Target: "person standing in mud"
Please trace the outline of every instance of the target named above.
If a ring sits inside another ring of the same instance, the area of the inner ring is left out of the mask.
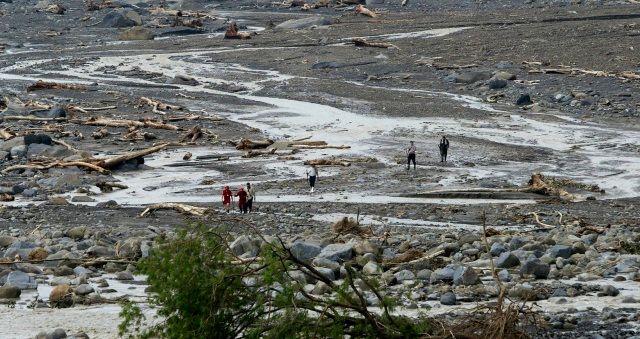
[[[414,171],[416,168],[416,148],[414,144],[414,141],[410,141],[410,144],[406,151],[407,157],[407,170],[410,170],[410,165],[412,161],[414,166]]]
[[[306,172],[310,187],[310,193],[314,193],[315,184],[317,180],[318,176],[318,172],[317,167],[316,165],[312,164],[307,170]]]
[[[240,213],[247,213],[247,199],[248,195],[246,191],[245,192],[244,187],[240,186],[239,190],[236,192],[235,196],[239,197],[238,198],[238,206]]]
[[[233,202],[233,194],[229,187],[230,186],[225,186],[222,193],[222,200],[223,206],[227,213],[230,211],[232,202]]]
[[[246,203],[248,211],[250,214],[252,211],[252,205],[255,198],[255,188],[249,183],[247,183],[247,195],[248,193],[247,199],[247,203]]]
[[[440,139],[439,147],[441,158],[441,162],[446,162],[447,160],[447,156],[449,145],[449,140],[445,137],[447,136],[442,136],[441,141]]]

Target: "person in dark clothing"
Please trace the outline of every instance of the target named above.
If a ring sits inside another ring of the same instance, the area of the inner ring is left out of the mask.
[[[416,168],[416,148],[414,144],[414,141],[410,141],[410,145],[406,151],[407,157],[407,170],[410,170],[410,165],[412,161],[414,166],[414,171]]]
[[[446,162],[447,160],[447,155],[449,147],[449,140],[445,137],[447,136],[443,136],[440,141],[439,146],[440,153],[441,157],[441,162]]]
[[[241,186],[235,195],[236,196],[238,197],[238,207],[240,211],[240,213],[247,213],[247,198],[248,194],[247,193],[242,186]]]

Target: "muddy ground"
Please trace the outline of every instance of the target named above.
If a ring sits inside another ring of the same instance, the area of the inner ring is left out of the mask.
[[[8,171],[0,175],[1,192],[15,199],[0,206],[0,233],[21,238],[84,226],[108,233],[115,242],[151,228],[172,231],[191,222],[229,226],[240,236],[255,227],[267,234],[327,245],[336,239],[330,234],[330,223],[345,215],[358,216],[379,235],[387,231],[425,251],[438,245],[434,240],[480,232],[482,212],[487,214],[487,224],[507,237],[523,236],[532,241],[554,238],[558,244],[584,224],[613,231],[596,250],[602,260],[629,254],[620,250],[619,240],[636,237],[640,223],[640,79],[640,6],[627,2],[493,1],[489,2],[419,1],[367,5],[380,13],[376,19],[354,14],[353,4],[303,11],[266,1],[207,2],[203,1],[120,1],[114,7],[89,11],[81,1],[66,1],[64,15],[46,11],[52,1],[0,2],[0,95],[1,127],[17,135],[0,143],[1,168],[68,157],[107,157],[170,141],[175,145],[102,175],[73,167]],[[349,149],[317,149],[248,158],[233,145],[242,138],[289,140],[308,137]],[[633,306],[624,319],[590,314],[589,336],[628,337],[638,329],[637,304],[602,302],[617,312]],[[91,136],[102,128],[81,123],[92,117],[137,120],[147,118],[176,125],[178,130],[142,128],[156,138],[126,140],[127,128],[109,127],[99,139]],[[257,189],[254,214],[223,213],[219,195],[223,185],[235,188],[250,181]],[[525,186],[534,171],[566,181],[562,187],[574,195],[572,199],[508,192]],[[103,19],[114,11],[139,13],[140,25],[156,35],[154,40],[122,41],[119,36],[127,27],[114,27]],[[158,211],[147,217],[138,216],[149,205],[170,201],[212,208],[210,217],[187,217],[174,211]],[[302,161],[327,158],[348,160],[349,167],[321,167],[317,191],[310,195]],[[176,17],[149,10],[160,7],[207,13],[201,28],[171,26]],[[550,329],[543,337],[574,337],[579,329],[555,318],[566,311],[548,306]],[[72,146],[78,153],[61,146],[24,146],[22,135],[41,132]],[[62,121],[23,121],[5,117],[50,114],[57,106],[66,113]],[[241,31],[255,32],[248,40],[222,39],[230,21],[237,22]],[[26,90],[38,80],[79,85],[79,89]],[[404,150],[411,139],[417,143],[418,168],[406,170]],[[160,114],[140,102],[140,96],[179,106]],[[451,139],[448,163],[440,162],[437,146],[441,134]],[[196,124],[206,131],[203,138],[187,144],[182,137]],[[353,46],[353,36],[388,44],[389,48]],[[103,181],[121,183],[128,188],[102,193],[95,185]],[[296,29],[277,26],[289,19],[316,20],[296,23]],[[33,335],[41,331],[24,326],[14,336]],[[536,230],[542,223],[562,227],[562,231]],[[638,282],[638,267],[633,268],[626,279]],[[575,278],[580,272],[564,273],[555,278]],[[111,109],[83,111],[68,106]],[[576,300],[578,311],[592,313]],[[252,227],[233,221],[243,217]],[[537,223],[530,212],[536,212],[542,217]],[[34,108],[30,100],[49,107]]]

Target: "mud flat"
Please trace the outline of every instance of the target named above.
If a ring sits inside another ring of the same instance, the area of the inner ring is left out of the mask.
[[[156,238],[194,221],[216,226],[233,222],[221,209],[219,194],[223,186],[237,187],[249,182],[257,188],[255,213],[243,216],[262,232],[324,248],[331,243],[352,244],[351,261],[361,270],[366,264],[364,247],[373,252],[388,292],[402,298],[405,313],[419,310],[461,317],[472,305],[493,300],[497,296],[488,258],[501,262],[500,275],[514,301],[536,301],[547,328],[539,336],[566,338],[580,334],[621,338],[639,334],[638,322],[640,155],[638,40],[638,6],[621,1],[607,4],[499,1],[483,4],[410,1],[406,8],[394,3],[368,6],[380,12],[376,19],[353,15],[353,7],[327,7],[304,12],[263,1],[209,3],[185,0],[168,6],[208,15],[200,28],[172,26],[176,18],[149,11],[160,4],[154,0],[88,12],[81,1],[72,0],[63,15],[49,13],[34,1],[0,3],[0,195],[0,258],[0,285],[26,283],[14,309],[2,310],[2,317],[16,320],[0,326],[1,333],[20,338],[61,327],[71,335],[83,331],[92,338],[116,337],[118,298],[144,298],[144,278],[113,280],[136,274],[135,264],[95,264],[96,257],[125,261],[146,257]],[[442,249],[438,264],[392,271],[383,264],[411,249],[426,255]],[[156,36],[149,40],[119,40],[126,28],[104,19],[112,11],[141,18],[133,24]],[[141,218],[144,208],[157,203],[182,203],[210,209],[213,217],[198,218],[163,209]],[[331,223],[349,216],[374,232],[370,239],[331,233]],[[121,162],[102,173],[68,164],[72,160],[105,167],[105,161],[164,143],[167,147]],[[75,306],[63,309],[50,308],[49,285],[72,285]],[[304,161],[333,161],[333,166],[321,166],[317,192],[309,195]],[[254,33],[249,40],[222,39],[229,21],[237,22],[241,31]],[[10,263],[34,253],[61,260],[54,265]],[[406,169],[404,151],[409,141],[416,141],[418,168]],[[441,134],[451,139],[448,163],[440,162],[437,146]],[[481,221],[484,212],[491,230],[489,254],[483,246]],[[242,149],[242,139],[275,142],[264,149]],[[389,48],[354,46],[353,37],[361,37]],[[544,174],[545,189],[528,184],[533,173]],[[457,295],[457,305],[447,305],[440,300],[447,291]],[[453,278],[459,271],[474,270],[467,281]],[[108,314],[109,322],[96,324],[93,313]],[[241,225],[232,226],[238,238],[250,232]],[[547,274],[532,274],[531,267],[538,267]]]

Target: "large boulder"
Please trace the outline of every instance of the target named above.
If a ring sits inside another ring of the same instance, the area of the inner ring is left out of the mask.
[[[60,304],[60,306],[71,300],[73,291],[71,287],[65,284],[61,284],[54,287],[51,291],[49,295],[49,302],[56,304]]]
[[[128,29],[123,32],[119,35],[119,40],[125,41],[144,40],[152,40],[155,38],[155,34],[151,30],[141,27],[137,26]]]
[[[455,272],[455,267],[450,266],[446,266],[446,267],[438,269],[431,274],[430,281],[431,283],[442,282],[452,282]]]
[[[454,271],[453,280],[454,285],[473,285],[478,284],[480,280],[478,274],[472,267],[460,266]]]
[[[34,277],[31,276],[26,273],[19,271],[14,271],[9,273],[6,279],[5,284],[15,286],[21,290],[32,289],[36,289],[38,285]]]
[[[250,256],[254,257],[258,254],[260,249],[260,245],[259,240],[254,240],[245,235],[244,235],[235,239],[230,245],[231,250],[235,255],[240,256],[246,253]]]
[[[310,28],[316,26],[323,26],[330,25],[335,23],[335,19],[331,17],[323,16],[311,16],[306,18],[298,19],[294,19],[288,20],[279,24],[275,26],[275,29],[305,29]]]
[[[19,298],[21,294],[21,289],[15,286],[5,284],[4,286],[0,286],[0,299],[12,299]]]
[[[415,278],[416,278],[414,273],[410,271],[405,269],[394,274],[396,281],[401,282],[408,280],[415,280]]]
[[[440,298],[440,303],[443,305],[455,305],[457,304],[457,300],[456,295],[452,292],[445,292]]]
[[[536,259],[531,259],[524,262],[520,268],[520,276],[532,276],[538,279],[546,279],[550,272],[550,265],[543,263],[540,259],[534,258]]]
[[[323,250],[319,246],[312,244],[304,242],[296,242],[290,246],[290,250],[294,257],[302,261],[308,261],[313,259]]]
[[[341,244],[332,244],[328,245],[319,253],[318,257],[327,259],[335,261],[343,261],[350,260],[353,256],[353,244],[348,243],[346,244]]]
[[[547,253],[552,259],[556,259],[557,257],[568,258],[573,254],[573,249],[571,246],[561,245],[553,245],[547,252]]]
[[[134,11],[130,10],[118,9],[119,10],[114,10],[106,14],[99,26],[103,27],[114,28],[120,28],[137,26],[142,24],[142,22],[139,14]]]
[[[142,257],[141,248],[142,242],[146,239],[138,237],[132,237],[134,238],[129,238],[123,241],[118,241],[116,244],[116,254],[119,258],[123,258],[138,259]]]
[[[510,252],[505,252],[500,255],[496,261],[496,267],[501,268],[510,268],[518,266],[520,263],[520,261],[517,256]]]

